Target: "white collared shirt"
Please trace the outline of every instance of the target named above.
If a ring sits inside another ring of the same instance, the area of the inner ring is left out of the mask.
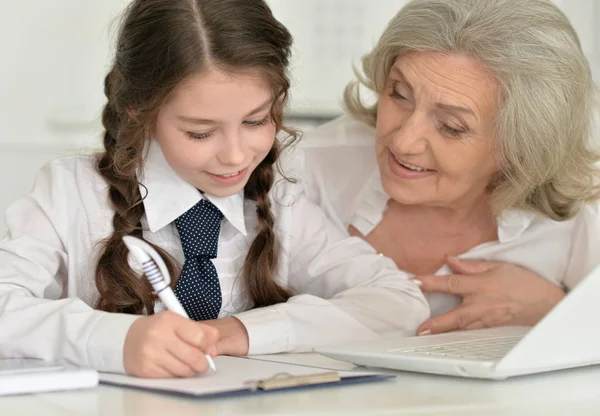
[[[346,229],[351,224],[364,235],[369,234],[381,221],[390,198],[382,188],[374,150],[375,130],[362,122],[343,116],[304,134],[302,149],[295,152],[295,162],[303,172],[309,198],[322,207],[330,218]],[[541,276],[567,289],[571,289],[600,263],[600,217],[598,204],[590,204],[571,220],[559,222],[540,214],[519,210],[507,210],[498,217],[498,241],[483,243],[458,257],[465,259],[508,262],[526,267]],[[450,295],[436,293],[427,295],[432,317],[447,312],[459,304],[460,298]],[[452,273],[445,265],[437,271],[438,275]]]
[[[220,317],[234,315],[242,321],[249,334],[250,354],[258,354],[307,350],[314,346],[354,339],[373,339],[393,330],[412,334],[429,313],[427,304],[417,287],[398,271],[392,261],[378,256],[370,246],[358,238],[347,238],[344,231],[329,221],[321,210],[305,198],[303,185],[278,180],[271,194],[276,233],[281,247],[277,281],[295,294],[287,303],[250,310],[252,306],[241,285],[238,275],[257,228],[256,205],[239,194],[228,198],[208,197],[223,213],[217,258],[213,260],[219,276],[223,302]],[[95,159],[90,156],[76,156],[49,162],[39,174],[32,192],[9,208],[6,215],[7,235],[0,243],[0,357],[37,357],[50,360],[62,360],[106,371],[123,372],[122,353],[125,336],[136,316],[103,312],[92,309],[99,295],[94,282],[95,269],[102,241],[111,234],[113,211],[107,199],[107,185],[95,168]],[[144,170],[140,175],[141,189],[146,213],[142,219],[144,238],[158,245],[183,264],[184,258],[178,234],[172,222],[203,198],[199,191],[176,175],[167,163],[158,145],[152,142]],[[293,178],[294,171],[285,171]]]

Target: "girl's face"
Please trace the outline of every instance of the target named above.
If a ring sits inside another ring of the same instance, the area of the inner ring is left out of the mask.
[[[233,74],[211,69],[183,80],[175,89],[171,98],[159,111],[154,134],[167,161],[178,175],[202,191],[218,197],[224,197],[234,195],[243,189],[252,173],[270,151],[274,143],[276,130],[270,116],[273,99],[271,86],[259,72],[250,70]]]

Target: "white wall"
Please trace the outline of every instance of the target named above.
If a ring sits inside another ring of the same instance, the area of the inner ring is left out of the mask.
[[[320,114],[337,114],[341,113],[340,98],[344,87],[352,78],[351,65],[359,63],[359,58],[371,49],[387,23],[400,8],[405,4],[407,0],[267,0],[278,18],[287,26],[295,37],[294,74],[295,80],[292,92],[294,113],[303,115]],[[597,80],[600,80],[600,0],[553,0],[557,5],[563,9],[576,29],[580,37],[583,49],[591,63]]]
[[[0,47],[3,63],[0,68],[0,142],[24,145],[52,144],[56,145],[88,143],[97,134],[99,109],[103,102],[102,80],[108,64],[109,36],[109,25],[126,0],[25,0],[13,1],[3,0],[0,22]]]
[[[4,231],[3,214],[10,202],[23,195],[31,188],[34,176],[44,162],[53,157],[71,152],[75,149],[97,147],[100,129],[99,115],[104,101],[102,84],[108,63],[111,23],[127,0],[0,0],[0,103],[0,236]]]
[[[352,65],[359,62],[360,57],[370,50],[374,46],[390,18],[405,4],[406,0],[306,0],[299,1],[287,0],[267,0],[271,7],[275,16],[289,29],[294,37],[293,67],[294,87],[292,91],[293,113],[307,116],[324,114],[329,115],[336,115],[340,113],[340,99],[343,88],[353,77]]]
[[[109,64],[112,27],[115,17],[129,0],[0,0],[0,146],[0,218],[9,203],[29,190],[36,172],[45,160],[78,149],[98,146],[101,128],[99,118],[103,102],[103,79]],[[295,38],[294,79],[291,110],[293,116],[318,117],[332,117],[340,112],[340,98],[343,87],[352,77],[351,67],[373,45],[391,16],[404,4],[406,0],[268,0],[278,18],[289,27]],[[584,49],[594,67],[596,77],[600,80],[600,0],[555,0],[569,15],[580,35]],[[0,236],[4,228],[0,220]]]

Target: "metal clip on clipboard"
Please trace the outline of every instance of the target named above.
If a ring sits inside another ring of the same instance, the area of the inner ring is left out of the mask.
[[[262,380],[252,380],[245,382],[250,387],[251,391],[264,390],[264,391],[281,389],[304,386],[308,386],[339,382],[340,382],[341,378],[338,372],[328,372],[322,373],[296,376],[286,373],[279,373],[269,378]]]

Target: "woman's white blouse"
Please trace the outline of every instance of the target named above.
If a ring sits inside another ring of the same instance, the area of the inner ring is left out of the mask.
[[[371,339],[396,330],[411,335],[429,313],[426,301],[416,286],[389,260],[377,255],[368,244],[357,238],[348,238],[344,230],[331,222],[319,208],[305,197],[304,181],[292,183],[279,179],[271,194],[272,206],[281,253],[277,281],[292,290],[295,295],[286,303],[254,309],[244,290],[239,273],[249,246],[257,232],[256,203],[244,199],[242,193],[226,198],[208,197],[224,214],[219,240],[218,257],[213,260],[219,276],[223,302],[220,317],[236,315],[248,330],[251,354],[307,350],[314,346],[356,339]],[[106,371],[123,372],[122,353],[125,335],[137,316],[104,312],[92,309],[99,296],[94,281],[96,263],[104,239],[111,234],[113,211],[107,198],[107,184],[96,171],[94,156],[75,156],[54,161],[42,168],[31,194],[11,205],[6,214],[7,235],[0,243],[0,357],[36,357],[52,360],[62,360]],[[184,259],[178,234],[172,222],[203,198],[197,189],[177,176],[166,162],[158,145],[152,142],[144,169],[140,174],[145,211],[142,221],[145,238],[161,247],[182,263]],[[294,170],[285,172],[294,178]]]
[[[390,197],[382,189],[374,148],[375,129],[361,122],[343,116],[304,134],[302,149],[295,152],[295,160],[303,174],[309,197],[324,209],[330,218],[346,229],[351,224],[364,235],[368,234],[380,223]],[[598,204],[590,204],[571,220],[558,222],[540,214],[518,210],[507,210],[498,217],[498,240],[480,245],[459,256],[464,259],[502,261],[524,266],[541,276],[567,289],[571,289],[600,263],[600,217]],[[432,317],[448,311],[459,304],[459,297],[439,293],[427,295]],[[445,265],[435,273],[439,275],[452,273]]]

